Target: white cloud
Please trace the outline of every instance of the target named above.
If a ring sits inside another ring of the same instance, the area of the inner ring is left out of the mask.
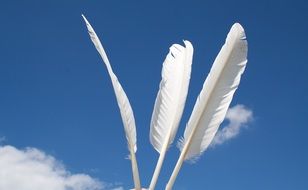
[[[62,164],[57,161],[54,157],[50,156],[39,150],[34,148],[28,148],[24,150],[20,150],[8,145],[6,146],[0,146],[0,189],[3,190],[108,190],[106,189],[121,190],[121,187],[113,188],[109,185],[91,177],[86,174],[72,174],[64,168]]]
[[[228,120],[229,124],[218,131],[215,136],[211,144],[211,146],[213,146],[221,144],[228,140],[233,138],[237,136],[242,128],[248,125],[246,124],[251,121],[253,117],[253,111],[247,108],[243,105],[239,104],[235,106],[229,109],[226,115],[226,120]]]

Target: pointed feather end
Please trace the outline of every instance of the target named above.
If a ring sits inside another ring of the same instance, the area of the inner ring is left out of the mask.
[[[191,50],[192,51],[193,51],[193,47],[191,42],[187,40],[183,40],[184,43],[186,48]]]
[[[242,24],[236,23],[231,27],[231,29],[228,35],[227,40],[231,38],[236,38],[242,40],[246,40],[246,37],[244,29],[241,25]]]
[[[90,32],[90,31],[92,28],[90,24],[84,15],[83,14],[81,15],[84,20],[86,24],[86,26],[89,32]]]
[[[88,22],[85,16],[83,15],[85,14],[81,14],[82,17],[86,23]]]
[[[86,24],[86,26],[88,30],[89,33],[91,33],[91,29],[92,31],[93,29],[91,25],[84,15],[83,14],[81,15],[84,20]],[[90,35],[91,35],[92,34],[90,34]]]

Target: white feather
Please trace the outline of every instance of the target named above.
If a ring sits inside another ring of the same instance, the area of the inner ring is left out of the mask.
[[[154,190],[163,162],[167,149],[173,141],[175,137],[185,104],[189,85],[193,52],[193,47],[189,41],[184,41],[186,47],[176,44],[172,45],[168,54],[163,64],[162,74],[162,78],[159,91],[156,99],[152,116],[150,132],[150,141],[154,148],[160,153],[150,185],[148,190]]]
[[[94,30],[90,24],[84,16],[82,15],[86,23],[87,28],[92,41],[94,44],[97,50],[101,56],[106,66],[111,79],[114,90],[121,115],[124,127],[129,149],[133,147],[134,151],[135,153],[137,149],[136,142],[136,132],[135,121],[132,108],[126,95],[122,87],[113,71],[107,56],[101,43]]]
[[[245,69],[247,61],[247,51],[248,51],[246,38],[244,30],[240,24],[236,23],[232,26],[225,43],[215,60],[210,72],[197,99],[192,113],[188,122],[184,134],[184,138],[179,143],[179,148],[181,149],[181,153],[174,169],[165,189],[167,190],[171,190],[182,165],[184,161],[188,159],[193,160],[197,159],[207,148],[213,139],[217,131],[225,116],[232,99],[233,95],[239,84],[241,76]]]
[[[197,99],[192,113],[188,122],[184,133],[184,137],[180,143],[180,149],[182,150],[184,146],[188,146],[188,150],[185,154],[185,160],[197,158],[200,155],[205,151],[213,139],[220,125],[224,119],[234,93],[239,85],[241,76],[244,71],[247,61],[247,42],[244,30],[240,24],[236,23],[232,27],[228,35],[225,43],[215,60],[210,72]]]
[[[112,82],[113,87],[116,97],[125,131],[126,137],[128,144],[128,148],[130,152],[130,157],[134,182],[136,190],[141,190],[141,187],[139,174],[137,160],[135,154],[137,150],[136,140],[137,142],[136,133],[136,129],[134,116],[133,111],[130,104],[128,99],[122,87],[113,71],[107,56],[101,43],[94,30],[83,14],[82,16],[85,21],[88,31],[92,41],[94,44],[97,50],[101,56],[106,66]]]
[[[160,83],[160,87],[157,95],[154,107],[151,121],[150,134],[150,139],[151,143],[156,150],[161,153],[163,145],[167,140],[168,146],[173,142],[184,108],[188,90],[190,78],[193,51],[193,47],[189,41],[184,41],[186,47],[176,44],[172,45],[168,54],[163,64],[162,75],[162,79]]]

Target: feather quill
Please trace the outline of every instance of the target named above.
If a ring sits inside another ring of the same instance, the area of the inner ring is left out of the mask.
[[[193,45],[188,41],[184,41],[185,47],[178,44],[172,45],[168,54],[163,64],[162,73],[162,79],[160,83],[160,87],[156,99],[151,120],[150,135],[150,141],[153,146],[160,154],[151,182],[149,189],[154,190],[156,183],[164,158],[166,152],[168,148],[173,141],[175,137],[185,104],[189,85],[193,52]]]
[[[135,121],[133,111],[130,104],[128,99],[122,87],[113,71],[107,56],[103,47],[99,39],[94,30],[84,15],[82,15],[87,27],[90,37],[96,48],[103,60],[106,66],[112,82],[113,87],[116,97],[125,131],[126,137],[128,144],[128,148],[130,152],[130,157],[132,164],[132,168],[134,181],[136,190],[140,190],[140,182],[138,168],[135,153],[137,151],[136,138],[136,132]]]
[[[198,158],[207,148],[213,139],[217,131],[225,116],[234,94],[239,85],[241,76],[245,69],[247,61],[247,43],[244,30],[240,24],[236,23],[232,26],[225,43],[215,60],[210,72],[198,97],[191,115],[185,130],[183,139],[180,141],[179,146],[181,150],[181,154],[170,179],[166,187],[166,190],[172,189],[173,184],[182,164],[184,160],[190,160]]]

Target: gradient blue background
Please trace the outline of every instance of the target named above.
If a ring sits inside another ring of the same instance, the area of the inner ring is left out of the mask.
[[[87,173],[103,181],[112,183],[119,182],[127,189],[133,187],[129,160],[125,160],[128,153],[120,116],[109,77],[104,66],[87,33],[81,14],[85,14],[104,44],[111,63],[129,98],[135,113],[138,135],[138,150],[137,154],[143,186],[148,186],[158,157],[148,140],[149,126],[154,102],[158,88],[162,63],[172,43],[182,43],[183,38],[189,40],[193,43],[195,50],[191,81],[187,102],[178,135],[182,135],[196,98],[213,61],[221,47],[230,28],[234,22],[240,22],[245,29],[249,45],[249,61],[239,89],[234,97],[232,105],[242,103],[254,111],[254,121],[234,139],[205,153],[198,163],[193,165],[185,164],[182,169],[174,187],[175,190],[209,189],[214,190],[237,190],[241,189],[258,190],[308,190],[308,147],[307,129],[308,55],[308,6],[304,0],[284,1],[269,1],[265,0],[253,1],[236,0],[230,1],[170,1],[143,1],[139,0],[123,1],[116,0],[112,1],[42,1],[38,0],[16,1],[3,0],[0,5],[0,136],[6,136],[5,144],[10,144],[19,148],[36,147],[54,156],[65,164],[70,171]],[[173,146],[168,153],[158,184],[157,189],[163,189],[180,152]]]

